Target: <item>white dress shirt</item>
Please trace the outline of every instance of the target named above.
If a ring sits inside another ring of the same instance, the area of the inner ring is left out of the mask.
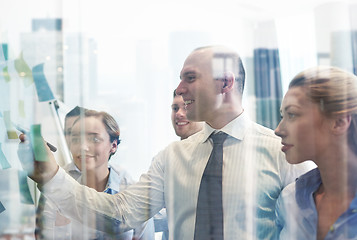
[[[140,226],[132,230],[112,236],[88,227],[73,219],[68,224],[61,226],[55,226],[55,223],[57,214],[57,210],[51,201],[47,201],[41,214],[43,223],[42,229],[43,238],[47,240],[67,240],[71,239],[75,240],[84,239],[93,239],[102,240],[106,239],[131,240],[134,238],[140,240],[154,240],[154,226],[153,219],[150,219]],[[126,170],[115,164],[109,164],[109,175],[106,188],[103,192],[110,194],[115,194],[122,191],[135,182],[131,177]],[[77,181],[82,184],[84,184],[81,172],[73,162],[63,167],[64,170]]]
[[[94,213],[107,223],[115,224],[124,223],[132,227],[137,226],[155,214],[165,206],[167,210],[170,239],[193,239],[195,225],[196,209],[199,187],[202,175],[212,149],[212,143],[208,136],[215,130],[205,123],[204,129],[188,138],[171,144],[155,156],[148,172],[142,175],[138,183],[130,186],[125,190],[115,195],[102,194],[79,184],[62,169],[43,187],[44,194],[56,203],[63,213],[81,220],[83,215],[83,209],[87,209],[87,214]],[[223,156],[223,191],[224,235],[225,239],[269,239],[274,238],[276,233],[275,218],[275,203],[283,187],[294,180],[298,176],[310,169],[310,165],[291,165],[287,163],[281,150],[281,139],[274,135],[273,131],[254,123],[244,112],[220,130],[229,135],[224,143]]]

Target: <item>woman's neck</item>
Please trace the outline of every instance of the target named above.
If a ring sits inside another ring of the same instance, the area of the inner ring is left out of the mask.
[[[107,168],[102,171],[100,171],[97,169],[91,170],[87,170],[86,177],[86,186],[90,187],[94,189],[99,192],[101,192],[105,190],[108,181],[109,175],[109,169]]]
[[[323,193],[332,196],[344,198],[347,197],[354,197],[356,193],[357,185],[357,157],[349,148],[345,148],[344,151],[338,152],[335,151],[335,154],[331,154],[327,159],[322,159],[318,166],[320,171],[322,182],[323,188],[321,189]]]

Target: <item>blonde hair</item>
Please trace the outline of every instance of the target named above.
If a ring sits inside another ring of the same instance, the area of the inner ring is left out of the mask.
[[[357,155],[357,76],[354,75],[337,67],[325,66],[319,66],[317,67],[310,68],[296,75],[289,85],[289,88],[296,87],[302,87],[306,89],[306,94],[311,101],[319,105],[322,113],[323,114],[328,117],[336,117],[342,115],[351,115],[352,119],[351,124],[348,130],[348,143],[352,151]]]

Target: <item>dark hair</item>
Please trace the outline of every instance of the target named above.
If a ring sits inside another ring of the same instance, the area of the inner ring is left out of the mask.
[[[107,112],[101,111],[89,110],[85,110],[84,114],[84,118],[89,117],[95,117],[101,119],[110,138],[110,142],[113,143],[115,140],[117,143],[118,146],[122,140],[119,139],[120,135],[120,131],[119,126],[115,119],[109,114]],[[80,118],[79,117],[74,121],[73,125],[77,122],[78,122]],[[116,153],[114,152],[113,154],[112,152],[109,158]]]
[[[77,106],[75,107],[65,115],[65,118],[70,117],[79,116],[81,113],[86,111],[88,109],[81,107]]]
[[[202,50],[207,49],[212,49],[213,53],[212,61],[215,60],[222,59],[223,63],[222,72],[219,72],[219,74],[220,78],[224,78],[226,72],[232,72],[235,76],[235,80],[237,83],[237,88],[240,94],[242,95],[244,90],[245,82],[245,71],[242,60],[241,59],[239,55],[233,50],[223,46],[208,46],[204,47],[196,48],[194,51]],[[232,64],[228,64],[229,61]]]

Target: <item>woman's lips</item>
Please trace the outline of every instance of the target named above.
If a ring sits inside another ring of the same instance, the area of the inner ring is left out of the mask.
[[[283,153],[284,152],[285,153],[286,152],[294,145],[283,143],[281,144],[283,145],[281,149]]]

